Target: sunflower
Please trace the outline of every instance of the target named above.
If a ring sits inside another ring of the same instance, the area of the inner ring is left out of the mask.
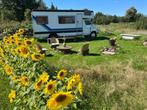
[[[29,84],[29,80],[28,77],[24,76],[22,76],[19,80],[21,83],[21,85],[26,86]]]
[[[42,80],[42,83],[44,83],[48,81],[49,77],[48,73],[47,72],[43,72],[39,77],[39,80]]]
[[[50,80],[46,85],[45,89],[43,90],[45,94],[49,94],[49,95],[53,93],[55,89],[56,85],[56,81],[54,81]]]
[[[15,53],[19,55],[21,54],[21,51],[19,47],[18,46],[15,50]]]
[[[0,56],[4,57],[4,52],[3,48],[0,47]]]
[[[68,91],[69,90],[76,86],[80,81],[80,75],[78,74],[76,74],[72,76],[69,80],[67,86]]]
[[[21,46],[23,44],[19,39],[15,39],[15,43],[17,46]]]
[[[11,90],[11,91],[8,96],[10,103],[12,103],[16,96],[16,91],[15,90]]]
[[[28,39],[26,39],[25,38],[24,43],[26,46],[30,46],[32,43],[32,41]]]
[[[51,97],[47,102],[47,106],[49,110],[58,110],[66,107],[71,103],[73,102],[74,96],[70,93],[72,92],[61,92],[57,93],[51,96]]]
[[[41,84],[42,86],[43,82],[42,80],[38,80],[34,85],[34,89],[37,91],[39,91],[41,88]]]
[[[59,71],[57,75],[57,78],[60,80],[64,80],[64,78],[67,74],[67,70],[63,69]]]
[[[19,29],[17,34],[21,34],[21,36],[24,32],[24,30],[25,29],[21,28]]]
[[[32,54],[31,57],[33,61],[39,61],[43,59],[44,58],[44,54]]]
[[[82,82],[79,82],[78,86],[78,90],[81,96],[82,94],[83,96],[83,86]]]
[[[13,74],[13,70],[11,66],[7,65],[6,66],[5,64],[4,69],[7,75],[9,75]]]
[[[5,44],[8,38],[7,36],[4,36],[3,41]]]
[[[25,58],[27,58],[29,55],[29,50],[24,46],[20,46],[21,56]]]
[[[1,57],[0,59],[0,65],[4,65],[5,63],[5,62]]]
[[[11,77],[13,81],[17,81],[18,77],[16,75],[12,75],[12,77]]]

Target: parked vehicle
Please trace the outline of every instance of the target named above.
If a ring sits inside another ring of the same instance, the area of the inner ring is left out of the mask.
[[[98,32],[96,27],[92,22],[93,17],[94,19],[94,15],[93,11],[87,10],[33,10],[32,13],[32,22],[33,26],[34,36],[41,39],[44,39],[52,37],[69,37],[73,36],[75,37],[81,35],[93,37],[96,37],[97,32]]]

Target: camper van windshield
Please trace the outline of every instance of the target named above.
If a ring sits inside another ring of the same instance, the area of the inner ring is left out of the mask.
[[[91,25],[92,24],[92,20],[90,19],[85,19],[85,24],[87,25]]]

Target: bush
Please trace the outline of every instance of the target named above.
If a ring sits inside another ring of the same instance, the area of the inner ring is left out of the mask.
[[[17,110],[33,110],[62,109],[66,108],[66,109],[70,108],[71,109],[76,109],[76,103],[80,101],[79,95],[82,95],[83,88],[82,86],[82,82],[79,74],[75,74],[70,77],[69,77],[68,73],[70,73],[65,69],[58,70],[50,71],[51,70],[47,64],[44,60],[45,55],[40,53],[40,51],[36,46],[37,42],[36,40],[32,38],[32,39],[25,38],[23,37],[24,31],[24,29],[19,29],[15,34],[5,37],[4,38],[0,45],[0,66],[3,71],[2,72],[2,73],[7,75],[11,85],[12,89],[9,94],[8,96],[10,103],[14,103],[14,109]]]

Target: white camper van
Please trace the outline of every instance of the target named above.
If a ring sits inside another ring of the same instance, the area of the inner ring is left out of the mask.
[[[34,36],[41,39],[45,39],[51,37],[67,37],[76,36],[74,37],[81,35],[93,37],[96,37],[97,31],[96,25],[92,24],[92,19],[94,18],[94,14],[93,11],[85,10],[33,10],[32,13],[32,20],[33,26]]]

